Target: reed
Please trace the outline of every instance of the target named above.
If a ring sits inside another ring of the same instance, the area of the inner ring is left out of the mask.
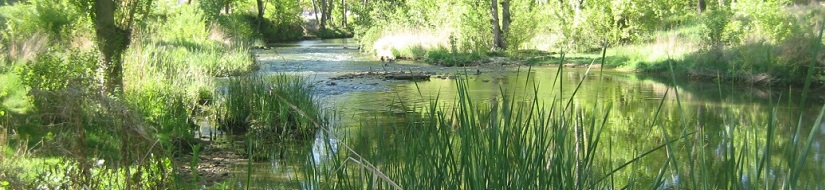
[[[311,89],[303,78],[285,75],[267,76],[254,75],[249,76],[225,79],[221,85],[218,95],[219,100],[218,107],[219,112],[217,118],[220,129],[234,134],[245,134],[250,136],[248,145],[255,148],[249,148],[249,154],[255,153],[254,159],[259,160],[269,158],[274,149],[278,149],[284,141],[291,139],[306,139],[313,136],[316,129],[310,121],[322,121],[320,108],[312,93]],[[305,117],[293,111],[290,105],[299,107],[309,116]]]
[[[605,138],[611,122],[611,104],[597,102],[592,105],[579,105],[575,92],[585,84],[583,79],[573,86],[573,94],[568,97],[557,94],[554,99],[543,102],[538,97],[539,93],[554,93],[570,87],[554,84],[551,92],[534,90],[526,92],[509,92],[501,90],[500,99],[492,101],[480,100],[470,96],[466,80],[458,79],[456,83],[458,93],[451,107],[440,106],[443,99],[434,99],[428,106],[412,108],[417,112],[407,115],[406,121],[392,126],[362,126],[363,130],[391,130],[380,134],[392,134],[372,140],[354,139],[340,139],[325,129],[323,145],[326,151],[307,157],[301,181],[305,188],[334,189],[615,189],[623,188],[666,189],[776,189],[814,188],[822,186],[806,176],[811,171],[804,171],[805,164],[810,164],[812,142],[825,114],[825,107],[817,114],[814,122],[793,126],[801,132],[793,132],[789,138],[782,138],[776,131],[787,126],[778,124],[775,107],[767,118],[734,111],[726,112],[719,116],[725,126],[702,126],[705,121],[691,120],[682,104],[680,90],[669,88],[645,125],[636,127],[650,130],[662,143],[633,153],[630,158],[614,157],[616,138]],[[528,98],[517,100],[507,94],[532,93]],[[741,117],[751,117],[752,125],[736,122]],[[777,146],[792,154],[789,158],[777,152]],[[707,135],[721,135],[720,139],[708,140]],[[676,82],[675,74],[671,74],[672,82]]]

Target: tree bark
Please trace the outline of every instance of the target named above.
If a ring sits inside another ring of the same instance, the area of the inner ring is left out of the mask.
[[[335,1],[333,0],[326,0],[328,4],[327,9],[327,14],[325,15],[329,15],[327,17],[327,22],[330,23],[334,23],[334,20],[332,16],[334,14],[332,14],[334,9]]]
[[[508,45],[507,40],[510,35],[511,16],[510,9],[510,0],[503,0],[501,1],[502,11],[502,40],[501,47],[504,51],[508,49]]]
[[[225,14],[230,14],[231,8],[231,4],[230,0],[225,0],[224,3],[224,10]]]
[[[316,21],[316,25],[319,25],[320,28],[320,22],[319,15],[318,17],[319,12],[316,1],[318,0],[310,0],[313,7],[313,11],[314,11],[313,15],[315,16]]]
[[[258,13],[257,18],[258,18],[257,23],[257,28],[260,32],[261,28],[261,23],[263,22],[264,18],[264,7],[263,0],[256,0],[257,2],[257,9]]]
[[[117,93],[123,84],[122,77],[122,67],[121,56],[129,44],[129,31],[118,27],[115,22],[115,3],[111,0],[94,0],[93,10],[94,14],[91,14],[95,28],[98,48],[102,56],[100,62],[100,70],[102,73],[101,84],[102,82],[102,92],[109,93]]]
[[[326,22],[328,17],[327,8],[328,8],[326,0],[320,0],[321,4],[321,19],[319,25],[319,29],[322,30],[326,29]]]
[[[697,6],[698,10],[698,14],[699,12],[700,14],[704,12],[706,8],[706,4],[705,0],[696,0],[698,1]]]
[[[341,26],[345,28],[347,27],[347,9],[346,2],[345,0],[341,0],[342,18],[342,22],[341,20],[342,25]]]
[[[503,40],[502,39],[502,33],[501,29],[499,25],[498,6],[497,0],[491,0],[491,21],[493,36],[493,45],[492,50],[494,51],[501,50],[503,43],[502,45]]]

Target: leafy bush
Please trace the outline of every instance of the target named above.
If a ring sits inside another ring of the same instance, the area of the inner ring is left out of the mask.
[[[83,22],[83,15],[78,11],[68,1],[62,0],[57,1],[39,0],[34,0],[23,3],[19,3],[13,6],[0,6],[0,15],[5,24],[3,32],[5,36],[11,40],[24,40],[38,32],[44,32],[55,38],[62,39],[68,37],[73,24],[77,22]]]
[[[76,83],[74,85],[92,87],[91,81],[94,77],[94,72],[97,67],[97,56],[96,52],[70,52],[65,53],[51,52],[38,56],[34,62],[27,65],[23,73],[24,81],[27,85],[35,89],[51,91],[56,91],[65,90],[72,83]]]
[[[316,33],[317,37],[324,39],[331,38],[344,38],[353,37],[353,30],[352,32],[349,28],[329,27],[328,28],[320,30]]]
[[[439,49],[431,50],[427,52],[426,57],[424,61],[428,63],[445,66],[463,66],[472,65],[481,61],[486,58],[480,54],[476,53],[452,53],[447,50],[443,48]]]
[[[714,10],[709,12],[704,15],[704,24],[707,36],[705,42],[707,42],[709,46],[715,46],[722,45],[722,43],[731,43],[724,40],[726,39],[730,39],[729,34],[726,32],[736,29],[731,29],[727,26],[731,21],[732,13],[726,10]]]

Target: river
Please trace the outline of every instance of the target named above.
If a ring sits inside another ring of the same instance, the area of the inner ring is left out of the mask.
[[[724,159],[726,146],[742,146],[747,151],[745,155],[755,155],[761,151],[750,148],[766,141],[765,133],[772,111],[777,126],[774,140],[772,160],[767,169],[774,175],[783,176],[789,171],[783,170],[788,145],[793,142],[790,136],[798,122],[802,122],[800,139],[806,140],[810,131],[816,128],[809,156],[800,179],[808,187],[821,189],[825,187],[819,177],[825,175],[825,125],[814,126],[814,120],[823,104],[823,97],[815,92],[801,110],[798,105],[801,96],[798,89],[754,87],[747,85],[673,79],[666,76],[655,76],[607,70],[578,68],[565,68],[559,73],[559,68],[551,66],[534,67],[502,66],[493,65],[461,68],[434,66],[412,61],[401,61],[385,64],[368,55],[360,54],[355,39],[336,39],[332,40],[311,40],[276,45],[272,50],[259,50],[256,55],[261,64],[260,74],[286,74],[304,76],[310,79],[324,108],[335,118],[331,122],[339,139],[333,139],[334,144],[348,142],[359,152],[371,152],[370,145],[384,142],[393,130],[382,130],[382,126],[396,126],[405,121],[405,113],[416,113],[427,107],[433,99],[440,98],[440,107],[450,107],[457,94],[456,78],[467,81],[469,93],[475,102],[487,102],[500,101],[504,93],[517,102],[528,102],[534,94],[541,104],[548,105],[557,100],[566,100],[575,94],[573,104],[585,111],[595,106],[609,107],[610,112],[604,141],[611,141],[612,157],[618,161],[625,161],[662,143],[662,124],[671,136],[678,135],[683,129],[703,131],[705,146],[700,148],[714,155],[709,160],[720,161]],[[301,167],[313,151],[313,160],[321,161],[325,151],[323,135],[319,135],[315,141],[290,145],[283,158],[254,164],[252,168],[252,186],[264,189],[301,188],[299,180],[303,174]],[[419,71],[433,73],[433,77],[427,81],[396,81],[373,77],[359,77],[348,79],[331,79],[344,74],[371,71]],[[655,177],[667,155],[664,150],[646,156],[636,170],[642,179]],[[248,166],[244,165],[237,168],[238,186],[245,185]],[[734,130],[739,136],[731,141],[725,140]],[[664,183],[683,183],[677,178],[670,178]],[[560,84],[554,84],[555,78],[562,78]],[[575,87],[583,79],[580,89]],[[657,116],[657,124],[651,124]]]

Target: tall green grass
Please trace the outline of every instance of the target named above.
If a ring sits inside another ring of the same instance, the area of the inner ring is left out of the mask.
[[[317,129],[312,122],[323,121],[322,114],[318,102],[313,96],[311,89],[304,78],[284,75],[270,76],[254,75],[227,79],[220,84],[218,95],[218,111],[217,118],[219,129],[236,134],[245,134],[249,136],[247,144],[249,146],[246,152],[252,159],[261,160],[271,158],[286,141],[306,139],[313,137]],[[293,108],[301,108],[302,112],[295,112]]]
[[[97,93],[96,75],[98,55],[93,46],[93,28],[84,14],[68,1],[62,0],[56,2],[32,1],[0,6],[1,49],[0,62],[0,124],[3,155],[0,161],[0,189],[29,189],[42,188],[65,189],[118,189],[179,188],[172,185],[180,184],[174,170],[176,163],[171,161],[175,157],[195,151],[201,146],[195,138],[196,120],[209,120],[211,115],[218,113],[214,97],[215,77],[245,75],[258,69],[249,49],[252,37],[224,33],[227,26],[208,24],[201,10],[193,5],[178,5],[173,0],[154,3],[150,15],[136,23],[129,49],[123,55],[124,95],[115,97],[103,96]],[[28,165],[41,160],[46,161]]]
[[[447,108],[439,105],[443,99],[433,99],[429,105],[408,116],[406,122],[392,126],[362,126],[362,130],[390,130],[378,134],[392,134],[374,139],[340,139],[331,132],[325,131],[324,151],[311,155],[305,162],[303,184],[308,188],[331,189],[615,189],[633,188],[654,189],[803,189],[822,187],[818,180],[808,177],[812,144],[825,112],[825,107],[817,114],[814,123],[800,123],[794,126],[797,130],[786,137],[777,132],[781,126],[774,110],[770,116],[751,119],[751,124],[736,122],[742,117],[753,117],[736,111],[724,112],[719,118],[725,126],[704,126],[705,121],[690,120],[681,102],[680,92],[675,88],[669,88],[649,118],[643,118],[645,126],[629,126],[660,140],[660,144],[628,153],[615,154],[619,151],[631,151],[631,147],[615,148],[621,137],[608,137],[611,123],[611,104],[580,105],[575,99],[577,90],[587,83],[580,81],[574,87],[552,86],[560,88],[573,88],[573,94],[563,98],[560,93],[546,103],[537,99],[539,93],[557,94],[551,91],[509,92],[502,90],[500,101],[481,101],[470,96],[466,80],[456,80],[458,95],[452,99],[455,106]],[[507,94],[531,93],[528,99],[516,100]],[[671,79],[676,82],[675,73]]]

